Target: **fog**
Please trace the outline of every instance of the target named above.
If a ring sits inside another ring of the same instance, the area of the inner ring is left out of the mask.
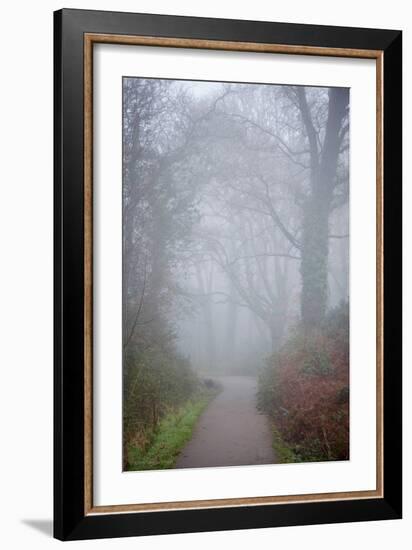
[[[126,78],[123,82],[123,340],[126,356],[144,352],[155,345],[181,354],[198,372],[216,374],[256,374],[273,352],[278,351],[298,324],[321,325],[327,311],[348,299],[349,216],[348,211],[349,179],[349,91],[345,89],[247,84],[237,84]]]

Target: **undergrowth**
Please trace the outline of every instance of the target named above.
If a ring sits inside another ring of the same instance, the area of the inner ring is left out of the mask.
[[[300,327],[295,332],[278,352],[271,356],[260,376],[258,396],[259,408],[271,417],[275,426],[274,445],[279,462],[298,462],[344,460],[349,459],[349,315],[347,305],[343,304],[329,313],[322,327],[308,331]]]
[[[128,451],[127,470],[135,471],[138,470],[151,470],[168,469],[173,468],[178,457],[182,449],[191,438],[197,421],[199,417],[209,403],[218,394],[218,389],[214,387],[205,389],[204,391],[189,401],[177,411],[166,414],[157,427],[150,441],[144,448],[134,445],[129,445]]]

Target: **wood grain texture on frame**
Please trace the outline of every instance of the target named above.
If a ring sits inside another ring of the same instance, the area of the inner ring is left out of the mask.
[[[383,313],[383,100],[383,52],[379,50],[319,47],[192,39],[108,34],[86,33],[84,38],[84,255],[85,272],[84,277],[84,415],[85,420],[84,433],[84,477],[84,509],[86,515],[210,508],[306,502],[371,499],[383,498]],[[376,370],[376,407],[377,415],[376,438],[376,490],[279,496],[234,498],[222,499],[118,505],[94,506],[93,499],[93,318],[93,137],[93,43],[217,50],[339,57],[376,59],[376,221],[376,282],[377,327],[376,344],[377,355]]]

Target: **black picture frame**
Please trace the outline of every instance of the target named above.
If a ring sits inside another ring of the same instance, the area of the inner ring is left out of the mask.
[[[400,518],[402,513],[402,335],[401,327],[402,251],[402,31],[170,16],[64,9],[54,13],[54,134],[55,138],[54,159],[54,456],[54,537],[66,540],[209,531],[390,519]],[[328,48],[343,48],[381,51],[383,56],[383,151],[383,244],[384,248],[383,289],[384,378],[383,383],[383,496],[379,498],[347,499],[324,502],[303,502],[242,506],[122,513],[86,514],[84,503],[85,486],[84,323],[84,35],[91,33],[211,40]]]

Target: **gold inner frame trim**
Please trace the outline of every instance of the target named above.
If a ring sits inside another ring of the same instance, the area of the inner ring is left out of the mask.
[[[383,51],[342,48],[330,48],[307,46],[224,41],[127,35],[87,33],[84,36],[84,414],[84,509],[85,515],[159,511],[224,507],[310,502],[383,498],[384,493],[383,480],[383,379],[384,375],[383,356],[383,228],[383,98],[384,56]],[[95,43],[115,44],[251,52],[376,59],[376,289],[376,328],[376,490],[360,491],[260,497],[253,497],[116,505],[94,506],[93,501],[93,47]]]

